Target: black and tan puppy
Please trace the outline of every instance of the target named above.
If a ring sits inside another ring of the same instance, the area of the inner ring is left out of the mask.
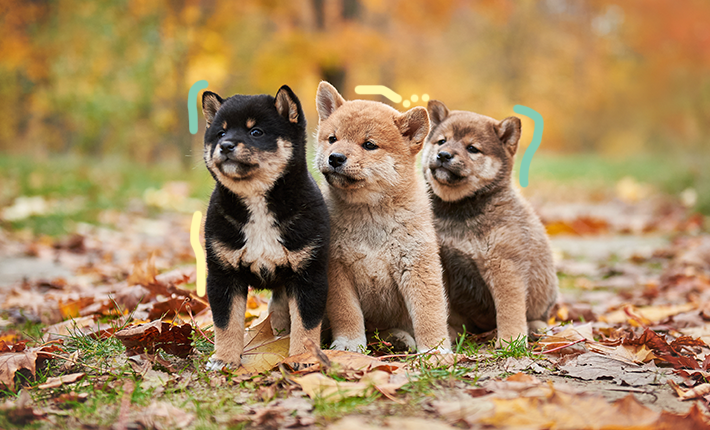
[[[437,348],[441,351],[450,351],[446,316],[447,311],[436,238],[430,205],[425,194],[425,186],[416,170],[416,157],[429,130],[429,122],[426,110],[420,107],[401,113],[383,103],[358,100],[346,102],[332,85],[321,81],[317,95],[319,121],[316,164],[328,182],[324,192],[331,216],[332,236],[329,269],[329,291],[327,309],[335,349],[357,351],[367,347],[366,331],[387,331],[407,346],[422,350]]]
[[[512,186],[512,170],[521,130],[521,121],[513,116],[500,121],[471,112],[449,111],[443,103],[433,100],[427,104],[432,126],[423,151],[422,165],[430,190],[444,271],[444,281],[449,296],[450,310],[449,322],[452,329],[461,332],[464,324],[468,332],[485,332],[497,327],[499,344],[527,336],[528,332],[544,327],[549,310],[556,300],[558,284],[550,248],[544,227],[529,205]]]
[[[268,95],[236,95],[223,100],[215,93],[204,91],[202,102],[207,125],[204,142],[204,160],[216,183],[208,208],[205,225],[205,236],[208,268],[207,291],[212,310],[215,330],[215,352],[207,366],[211,370],[239,366],[243,349],[246,299],[249,286],[259,289],[271,289],[273,293],[269,306],[273,331],[290,334],[290,355],[305,352],[304,340],[310,339],[319,344],[321,322],[324,314],[328,287],[327,274],[329,235],[329,217],[322,195],[307,169],[306,154],[306,121],[299,100],[288,86],[282,86],[275,97]]]

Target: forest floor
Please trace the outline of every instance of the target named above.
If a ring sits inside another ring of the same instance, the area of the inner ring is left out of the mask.
[[[527,346],[518,342],[496,350],[491,343],[492,333],[463,336],[455,341],[455,354],[404,354],[391,350],[386,342],[374,339],[366,355],[311,348],[311,353],[287,358],[288,337],[273,337],[266,312],[267,294],[252,292],[245,317],[249,326],[243,366],[232,372],[206,372],[204,366],[212,351],[211,314],[205,298],[195,293],[195,258],[189,241],[192,210],[204,208],[203,191],[196,197],[185,182],[167,181],[126,198],[124,207],[94,205],[85,219],[76,220],[71,208],[92,205],[91,191],[83,202],[64,195],[0,197],[0,428],[173,429],[251,428],[406,429],[494,428],[617,429],[710,428],[710,239],[705,218],[688,209],[693,203],[693,191],[672,195],[627,176],[600,187],[532,179],[526,194],[549,230],[562,292],[549,322],[549,330]],[[56,234],[46,235],[37,227],[42,216],[52,223],[52,211],[60,207],[73,221]]]

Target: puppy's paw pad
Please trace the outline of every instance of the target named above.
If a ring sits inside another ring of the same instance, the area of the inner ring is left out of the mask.
[[[366,341],[356,340],[352,340],[344,338],[336,338],[331,345],[331,349],[346,351],[355,352],[363,352],[366,347]]]
[[[210,358],[206,365],[206,371],[215,371],[230,370],[235,368],[239,366],[232,363],[228,363],[219,359],[214,358]]]
[[[450,348],[440,347],[442,346],[438,347],[437,347],[430,350],[430,352],[434,353],[445,354],[452,354],[453,352]]]

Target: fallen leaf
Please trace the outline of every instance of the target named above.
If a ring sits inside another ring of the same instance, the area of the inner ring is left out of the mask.
[[[606,356],[594,353],[587,353],[578,356],[568,363],[559,367],[560,370],[572,377],[586,380],[607,379],[613,379],[618,385],[626,384],[630,386],[640,386],[652,384],[662,384],[666,382],[667,377],[663,375],[659,375],[657,367],[648,368],[622,361]]]
[[[276,400],[262,407],[257,407],[254,411],[254,415],[249,417],[254,425],[260,428],[291,428],[306,427],[315,424],[315,417],[312,415],[313,405],[311,401],[302,397],[287,397],[289,398]]]
[[[189,426],[195,418],[193,414],[176,407],[169,403],[161,401],[155,401],[146,408],[141,411],[137,421],[142,424],[144,428],[162,430],[168,430],[184,428]]]
[[[238,375],[261,373],[273,369],[288,356],[290,337],[286,336],[277,337],[273,335],[270,320],[270,315],[266,319],[256,326],[245,331],[244,353],[243,351],[240,367],[234,372]]]
[[[10,391],[14,391],[15,383],[14,384],[15,373],[21,369],[27,369],[34,377],[36,370],[37,352],[28,350],[21,352],[4,353],[0,354],[0,383],[4,384]]]
[[[192,331],[192,326],[188,324],[178,326],[162,321],[153,321],[153,322],[134,326],[126,328],[115,333],[115,335],[125,346],[127,355],[137,355],[146,352],[153,355],[157,349],[161,349],[170,354],[176,355],[183,358],[188,356],[192,351],[190,335]]]
[[[44,418],[46,414],[44,411],[37,409],[33,406],[31,397],[26,389],[21,389],[19,395],[16,400],[5,402],[5,404],[0,405],[0,409],[11,423],[23,426],[38,419]]]
[[[337,381],[320,373],[313,373],[300,377],[293,378],[293,382],[299,384],[305,393],[312,399],[319,398],[329,401],[338,401],[350,397],[363,397],[376,390],[380,391],[388,397],[391,397],[398,388],[409,382],[407,378],[403,378],[381,371],[366,372],[359,382]]]
[[[94,316],[84,316],[86,317],[74,318],[49,326],[43,329],[43,332],[53,335],[58,338],[61,337],[66,337],[74,335],[78,333],[87,334],[84,330],[85,328],[94,326]]]
[[[687,390],[681,388],[678,384],[671,380],[667,381],[675,391],[681,400],[691,400],[704,397],[710,393],[710,384],[704,383]]]
[[[663,320],[671,316],[697,309],[697,304],[693,303],[685,303],[678,305],[660,305],[654,306],[636,307],[632,305],[627,305],[613,312],[599,316],[598,319],[603,322],[614,324],[624,323],[630,321],[639,321],[644,325],[649,325]]]
[[[65,384],[70,384],[76,382],[84,377],[85,373],[81,372],[67,375],[63,375],[58,377],[52,377],[48,378],[46,382],[37,386],[38,389],[42,389],[57,388]]]
[[[378,358],[369,356],[359,353],[347,351],[333,350],[324,350],[321,352],[325,355],[332,365],[336,366],[341,371],[363,371],[380,370],[392,372],[405,367],[405,363],[384,361]],[[309,365],[320,364],[318,359],[311,351],[286,358],[284,362],[292,366],[305,364]],[[307,368],[307,372],[316,371],[320,371],[320,366],[311,366]]]

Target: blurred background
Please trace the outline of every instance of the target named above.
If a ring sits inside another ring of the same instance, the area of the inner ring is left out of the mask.
[[[545,119],[544,138],[530,168],[530,185],[524,191],[539,206],[554,198],[567,201],[613,198],[635,203],[660,194],[695,213],[710,214],[710,4],[707,0],[597,0],[390,0],[243,0],[228,2],[205,0],[125,0],[106,2],[78,0],[0,0],[0,228],[54,235],[74,231],[77,221],[105,222],[107,210],[130,210],[137,201],[149,207],[178,209],[185,212],[204,207],[213,183],[200,161],[204,121],[200,113],[200,132],[190,135],[186,103],[189,87],[198,80],[208,80],[210,90],[226,96],[236,93],[275,93],[282,84],[290,85],[302,101],[309,120],[309,138],[317,125],[314,98],[318,81],[329,80],[348,98],[365,98],[386,102],[403,111],[404,107],[379,96],[356,96],[355,85],[384,84],[419,106],[423,94],[443,101],[452,109],[470,110],[500,119],[514,114],[513,105],[520,104],[536,109]],[[525,117],[518,161],[532,137],[533,122]]]

